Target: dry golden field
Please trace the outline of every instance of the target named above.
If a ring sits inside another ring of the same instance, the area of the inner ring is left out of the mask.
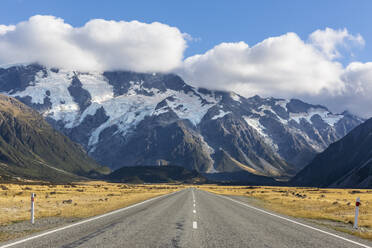
[[[19,184],[0,184],[0,227],[30,219],[30,198],[31,192],[36,193],[35,204],[35,214],[36,222],[45,217],[56,217],[64,219],[80,218],[84,218],[105,213],[117,209],[151,198],[176,191],[185,186],[179,185],[139,185],[121,184],[94,181],[64,185],[27,184],[23,185]],[[0,240],[5,240],[25,235],[32,232],[42,230],[37,228],[34,230],[28,230],[16,234],[11,231],[0,231]]]
[[[366,238],[372,239],[372,190],[348,189],[329,189],[307,188],[285,187],[274,187],[228,186],[219,186],[205,185],[198,188],[218,194],[231,195],[246,196],[256,200],[255,203],[261,207],[272,210],[276,212],[295,217],[311,219],[336,229]],[[355,203],[357,197],[361,198],[360,216],[359,221],[360,230],[354,232],[351,227],[354,221]],[[343,228],[338,225],[333,225],[332,222],[339,223],[344,223]]]
[[[30,196],[31,192],[36,193],[35,204],[35,214],[36,218],[55,216],[78,218],[84,218],[100,214],[127,206],[147,199],[172,192],[184,186],[168,185],[136,185],[118,184],[102,182],[88,182],[68,185],[29,185],[7,184],[0,184],[0,225],[8,224],[17,221],[25,220],[30,218]]]

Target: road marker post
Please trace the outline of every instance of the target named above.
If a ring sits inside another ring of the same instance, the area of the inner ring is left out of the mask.
[[[360,201],[360,197],[359,196],[356,200],[355,216],[354,224],[353,228],[356,229],[358,229],[358,220],[359,210],[359,206],[361,205]]]
[[[34,224],[34,202],[36,195],[35,193],[31,193],[31,224]]]

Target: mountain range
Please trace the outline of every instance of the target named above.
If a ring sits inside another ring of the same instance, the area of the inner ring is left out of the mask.
[[[175,74],[139,73],[124,71],[94,72],[81,72],[47,67],[35,64],[9,66],[0,68],[0,92],[16,98],[37,111],[56,129],[87,150],[89,155],[99,163],[108,166],[114,170],[125,166],[148,165],[146,166],[175,165],[216,177],[242,172],[257,176],[269,177],[279,179],[289,179],[311,162],[315,155],[323,151],[332,143],[343,137],[364,120],[347,112],[340,114],[333,114],[325,106],[309,104],[297,99],[289,99],[264,98],[257,96],[246,98],[233,92],[217,91],[191,87]]]

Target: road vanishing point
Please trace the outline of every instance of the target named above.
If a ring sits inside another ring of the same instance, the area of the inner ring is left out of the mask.
[[[50,247],[72,248],[83,247],[126,247],[130,248],[141,247],[207,247],[282,248],[308,248],[312,247],[321,248],[372,248],[372,242],[305,221],[274,213],[249,205],[244,197],[230,197],[215,194],[193,188],[189,188],[151,199],[111,212],[58,228],[39,233],[22,239],[14,240],[0,244],[0,248],[15,247],[13,248],[25,247],[29,248]]]

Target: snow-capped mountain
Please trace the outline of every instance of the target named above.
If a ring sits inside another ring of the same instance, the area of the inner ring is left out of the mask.
[[[245,98],[234,93],[193,88],[185,83],[179,76],[172,74],[150,74],[121,71],[109,72],[93,72],[85,73],[44,67],[36,64],[0,68],[0,92],[17,98],[40,112],[55,127],[75,141],[83,145],[97,161],[114,169],[124,166],[143,165],[177,165],[208,173],[247,171],[254,174],[275,177],[285,177],[293,175],[302,168],[319,152],[323,151],[329,144],[338,140],[364,120],[347,113],[333,114],[325,107],[318,105],[311,105],[295,99],[289,100],[258,97]]]

